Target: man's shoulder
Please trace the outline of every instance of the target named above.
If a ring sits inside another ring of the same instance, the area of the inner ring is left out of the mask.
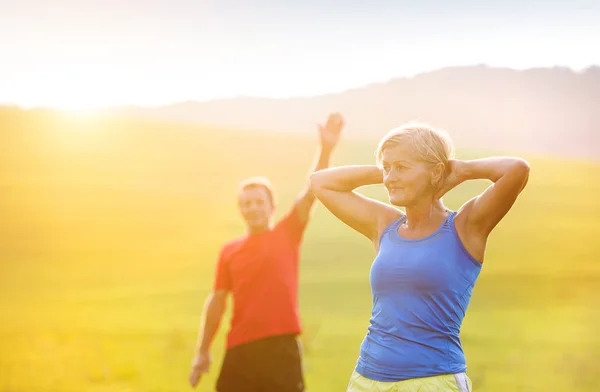
[[[275,228],[285,227],[287,225],[293,225],[299,222],[300,218],[297,203],[295,203],[278,219]]]
[[[222,245],[221,250],[221,258],[227,257],[241,249],[244,245],[248,236],[244,235],[233,239],[226,242]]]
[[[310,216],[305,218],[306,219],[301,219],[300,213],[296,202],[287,212],[286,214],[281,217],[276,226],[276,232],[283,233],[288,236],[301,237],[308,224],[310,220]]]

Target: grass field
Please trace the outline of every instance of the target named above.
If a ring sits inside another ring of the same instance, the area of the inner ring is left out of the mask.
[[[278,189],[278,217],[284,213],[303,184],[312,161],[316,137],[283,136],[119,120],[70,119],[41,114],[29,115],[11,113],[0,116],[0,383],[0,392],[89,392],[130,391],[159,392],[191,390],[186,382],[203,303],[211,285],[216,256],[222,242],[244,233],[235,205],[236,184],[245,176],[259,174],[270,177]],[[597,244],[600,229],[600,179],[598,163],[525,156],[533,166],[528,187],[490,239],[485,262],[461,334],[475,391],[600,391],[600,249]],[[306,234],[302,255],[300,295],[307,385],[312,392],[344,391],[370,318],[369,266],[374,254],[368,242],[332,217],[319,205]],[[373,163],[375,143],[345,140],[337,151],[333,164]],[[212,372],[202,380],[199,391],[212,391],[222,356],[224,339],[229,319],[228,313],[214,346]],[[484,181],[463,184],[444,199],[453,210],[487,185]],[[364,193],[386,200],[382,188],[367,188]],[[478,153],[459,151],[458,158],[480,157]]]

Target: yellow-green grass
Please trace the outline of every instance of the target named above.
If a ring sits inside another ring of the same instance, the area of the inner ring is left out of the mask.
[[[203,302],[211,286],[216,256],[221,244],[245,231],[234,204],[237,181],[249,175],[267,175],[279,192],[277,218],[284,214],[305,181],[317,142],[315,130],[302,137],[125,120],[71,119],[41,114],[4,114],[0,122],[0,392],[143,391],[185,391]],[[600,309],[600,252],[598,247],[600,211],[600,163],[527,156],[532,167],[529,185],[511,211],[490,237],[486,260],[461,332],[470,375],[476,391],[600,391]],[[374,253],[368,241],[335,219],[319,205],[304,238],[300,276],[300,296],[307,385],[310,391],[344,391],[369,321],[371,300],[367,276]],[[343,140],[332,164],[373,163],[376,141]],[[229,321],[229,311],[213,347],[213,367],[197,390],[213,391]],[[463,184],[445,197],[446,204],[454,209],[486,187],[485,180]],[[365,188],[364,193],[385,200],[382,187]],[[475,158],[483,154],[458,150],[458,158]]]

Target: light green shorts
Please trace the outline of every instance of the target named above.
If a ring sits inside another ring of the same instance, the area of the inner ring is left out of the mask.
[[[451,374],[429,377],[411,379],[397,382],[381,382],[372,380],[364,377],[354,371],[350,379],[346,392],[472,392],[472,385],[471,381],[465,373]]]

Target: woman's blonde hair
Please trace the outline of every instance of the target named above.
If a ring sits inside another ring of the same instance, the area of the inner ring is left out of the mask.
[[[434,164],[443,163],[446,169],[448,166],[448,161],[454,157],[454,151],[451,138],[445,130],[435,128],[428,124],[420,122],[413,121],[399,127],[390,130],[381,140],[378,146],[376,154],[377,164],[381,165],[383,152],[386,148],[395,146],[400,144],[405,145],[410,145],[416,154],[418,159],[426,163]]]

